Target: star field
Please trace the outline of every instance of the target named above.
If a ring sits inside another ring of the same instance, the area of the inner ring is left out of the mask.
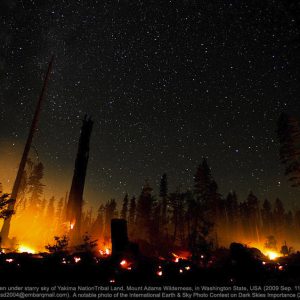
[[[0,48],[0,160],[5,167],[6,156],[15,155],[14,169],[26,138],[48,60],[54,54],[55,60],[39,127],[34,143],[39,158],[45,165],[45,190],[48,194],[65,193],[70,187],[82,116],[88,112],[95,122],[92,138],[85,197],[91,204],[107,200],[112,197],[121,198],[124,193],[138,194],[146,178],[156,190],[162,173],[167,172],[171,189],[191,187],[197,165],[205,155],[223,195],[232,190],[236,190],[242,201],[251,189],[262,200],[267,196],[271,201],[277,196],[290,203],[296,202],[299,192],[287,186],[279,160],[276,133],[276,120],[283,110],[299,115],[299,48],[297,42],[299,30],[293,17],[285,8],[281,1],[236,0],[190,1],[46,1],[5,1],[1,3],[0,35],[2,42]],[[0,174],[0,181],[7,185],[5,174]],[[13,181],[13,171],[8,175]]]

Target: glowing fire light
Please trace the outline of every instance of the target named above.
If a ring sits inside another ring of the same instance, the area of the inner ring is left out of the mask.
[[[132,263],[127,261],[128,260],[123,259],[120,263],[120,266],[124,269],[130,270],[133,268],[131,267]]]
[[[164,275],[163,274],[163,273],[160,269],[158,272],[157,270],[157,275],[160,276]]]
[[[81,258],[80,257],[76,257],[75,255],[74,259],[75,263],[77,263],[81,261]]]
[[[183,270],[181,269],[178,271],[181,273],[183,273]]]
[[[5,261],[9,263],[15,262],[14,261],[14,259],[6,259]]]
[[[116,280],[112,279],[108,282],[113,283],[115,283],[115,281]]]
[[[111,252],[109,248],[105,248],[105,250],[100,249],[99,252],[101,256],[108,256],[112,253]]]
[[[70,230],[73,230],[75,225],[76,224],[72,223],[70,225]]]
[[[270,260],[274,260],[279,257],[281,256],[277,253],[273,251],[268,250],[268,251],[265,252],[265,255],[269,257]]]
[[[284,267],[280,265],[278,268],[279,271],[283,271],[284,269]]]
[[[275,260],[283,255],[281,255],[281,254],[274,249],[267,248],[263,245],[255,243],[252,243],[252,247],[253,247],[260,250],[265,256],[269,258],[269,260]]]
[[[181,260],[185,260],[188,258],[181,256],[180,256],[174,253],[171,253],[174,258],[173,260],[176,264],[177,263]]]
[[[128,264],[126,260],[122,260],[120,263],[120,264],[122,267],[126,267],[127,265]]]
[[[185,268],[188,272],[191,268],[190,266],[186,266]]]
[[[23,253],[35,254],[36,252],[36,251],[29,247],[23,245],[19,246],[18,251],[18,252]]]

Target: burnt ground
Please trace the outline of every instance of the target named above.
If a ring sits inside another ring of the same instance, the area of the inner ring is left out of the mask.
[[[300,254],[298,253],[272,261],[254,255],[242,253],[233,253],[228,250],[223,250],[213,254],[210,258],[196,264],[186,259],[180,259],[176,262],[169,260],[164,260],[142,256],[131,259],[104,257],[95,257],[90,254],[80,253],[75,255],[59,254],[54,255],[44,254],[35,255],[24,253],[0,254],[0,272],[1,284],[6,285],[16,284],[25,285],[45,285],[58,284],[62,285],[79,284],[83,285],[104,284],[128,284],[137,285],[146,283],[150,285],[163,285],[167,284],[188,286],[200,284],[215,285],[250,284],[297,285],[300,281]]]

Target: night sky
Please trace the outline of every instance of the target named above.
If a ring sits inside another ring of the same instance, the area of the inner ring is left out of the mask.
[[[299,26],[280,1],[259,0],[137,1],[66,1],[0,0],[0,160],[1,166],[0,179],[6,192],[10,192],[42,83],[51,54],[55,55],[54,67],[31,157],[45,163],[45,196],[63,196],[70,187],[82,119],[85,113],[91,114],[95,122],[92,138],[85,196],[88,205],[97,205],[114,197],[120,200],[125,192],[138,195],[146,178],[156,193],[161,175],[167,172],[171,191],[180,185],[183,190],[192,186],[194,173],[203,156],[207,157],[214,177],[224,195],[235,189],[242,201],[251,189],[262,201],[266,196],[272,201],[278,196],[287,203],[297,202],[300,192],[288,186],[279,162],[276,123],[279,114],[284,111],[300,116],[299,91]]]

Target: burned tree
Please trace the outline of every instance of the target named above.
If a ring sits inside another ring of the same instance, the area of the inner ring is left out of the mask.
[[[23,176],[31,146],[35,132],[36,132],[42,104],[44,97],[47,85],[52,68],[53,61],[54,57],[53,56],[48,66],[48,69],[45,77],[44,82],[39,98],[31,126],[27,139],[23,152],[22,156],[15,181],[13,187],[12,193],[10,198],[14,200],[9,205],[9,210],[14,211],[16,202],[22,181]],[[10,228],[11,216],[9,216],[4,222],[0,233],[2,242],[4,244],[9,242],[8,240]]]
[[[86,115],[83,120],[83,124],[81,129],[81,133],[79,141],[77,156],[76,158],[73,178],[67,206],[67,222],[69,222],[71,232],[70,237],[70,241],[72,245],[79,241],[81,234],[81,222],[82,214],[83,196],[86,174],[87,167],[89,156],[89,148],[90,138],[93,126],[93,121]]]
[[[112,255],[113,257],[118,256],[124,253],[128,248],[129,243],[127,229],[127,221],[123,219],[112,219],[111,222],[111,231],[112,251]]]

